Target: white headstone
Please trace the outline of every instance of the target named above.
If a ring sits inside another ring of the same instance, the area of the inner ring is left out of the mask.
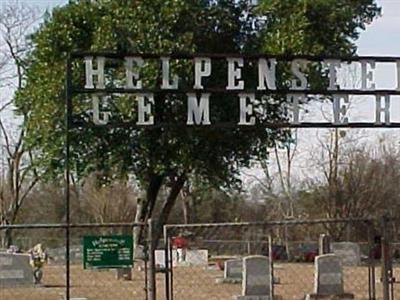
[[[186,263],[192,266],[208,266],[208,250],[204,249],[200,249],[198,250],[186,250],[186,257],[185,259]]]
[[[172,253],[172,258],[173,266],[208,266],[208,250],[204,249],[194,250],[189,250],[191,249],[186,250],[185,260],[182,263],[181,259],[178,263],[178,257],[177,250],[173,248]],[[161,267],[165,267],[165,251],[163,250],[156,250],[155,253],[155,262],[157,266]]]
[[[271,266],[271,262],[268,256],[250,256],[243,258],[243,266],[242,295],[233,297],[236,300],[273,300],[273,279]]]
[[[154,252],[155,258],[155,265],[159,267],[165,267],[165,251],[163,250],[155,250],[155,254]]]

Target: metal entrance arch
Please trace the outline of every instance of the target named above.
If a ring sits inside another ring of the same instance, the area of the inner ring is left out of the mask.
[[[202,53],[193,54],[177,53],[158,54],[150,53],[122,53],[77,52],[69,54],[66,64],[66,82],[65,86],[66,94],[66,105],[65,178],[65,200],[66,220],[65,229],[66,251],[68,256],[70,244],[70,197],[69,193],[70,173],[71,130],[75,128],[84,128],[98,126],[129,128],[133,130],[138,129],[151,129],[187,126],[189,128],[198,128],[202,126],[205,130],[216,130],[226,128],[237,128],[253,130],[261,130],[279,128],[400,128],[400,122],[390,122],[390,113],[387,113],[388,107],[378,107],[377,112],[377,120],[373,122],[304,122],[297,121],[264,122],[251,125],[238,122],[223,122],[204,125],[199,124],[191,125],[184,123],[165,121],[149,124],[144,124],[133,120],[125,121],[109,122],[107,112],[99,112],[101,97],[115,94],[122,95],[134,94],[138,95],[159,94],[217,94],[221,95],[228,94],[265,95],[273,98],[274,94],[295,101],[298,95],[303,95],[297,101],[312,96],[317,98],[322,95],[332,98],[337,98],[339,104],[334,107],[335,113],[341,114],[341,100],[350,95],[359,95],[374,96],[379,102],[390,103],[390,96],[400,95],[400,79],[396,78],[399,86],[393,89],[375,89],[364,85],[358,89],[306,88],[298,87],[294,88],[286,87],[269,88],[269,84],[264,83],[268,88],[228,89],[226,87],[216,86],[201,88],[180,88],[170,87],[166,89],[158,87],[145,88],[141,87],[124,87],[112,85],[99,86],[87,84],[83,85],[84,80],[81,73],[85,63],[89,61],[85,66],[92,66],[93,59],[97,60],[99,69],[101,67],[100,63],[109,60],[109,66],[117,65],[122,66],[127,58],[138,58],[142,60],[157,60],[161,62],[165,59],[191,61],[195,63],[200,59],[200,71],[203,75],[207,73],[203,67],[208,61],[224,62],[228,64],[233,61],[235,70],[235,61],[243,61],[250,62],[254,66],[258,63],[259,69],[270,71],[271,63],[279,62],[299,66],[305,61],[311,63],[330,64],[331,68],[344,63],[359,63],[365,68],[372,67],[377,63],[387,63],[400,67],[400,57],[364,56],[338,57],[299,55],[280,55],[258,54],[253,55]],[[92,95],[92,108],[86,106],[86,114],[78,114],[75,108],[77,103],[83,99],[81,95]],[[66,271],[67,299],[69,299],[70,275],[70,270],[68,265]],[[97,70],[92,69],[91,78],[102,76]],[[383,121],[381,117],[382,111],[386,115]],[[363,76],[370,78],[367,70]],[[263,81],[269,81],[264,73]],[[99,114],[103,116],[99,120]],[[384,300],[390,300],[385,296]],[[92,113],[87,114],[90,109]]]

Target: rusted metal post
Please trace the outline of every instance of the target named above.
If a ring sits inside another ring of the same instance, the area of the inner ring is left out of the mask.
[[[390,300],[390,258],[391,260],[390,253],[390,246],[388,230],[388,220],[386,216],[384,216],[381,221],[382,232],[381,245],[381,251],[382,255],[381,260],[381,277],[383,293],[383,300]]]
[[[366,222],[366,226],[368,226],[367,233],[368,231],[368,273],[369,283],[368,287],[369,293],[369,299],[371,300],[375,300],[376,298],[376,290],[375,286],[376,282],[375,275],[375,246],[374,239],[372,235],[372,231],[371,228],[372,224],[370,222]]]
[[[270,268],[272,284],[272,289],[271,287],[269,298],[272,299],[274,298],[274,278],[273,261],[273,241],[271,233],[268,237],[269,257]]]
[[[170,263],[172,269],[172,262],[169,261],[169,243],[168,230],[167,226],[164,225],[163,231],[164,237],[164,247],[165,267],[165,294],[166,300],[171,300],[170,293]]]
[[[149,265],[148,270],[149,274],[148,279],[148,299],[151,300],[156,300],[156,276],[155,255],[155,251],[154,247],[155,243],[153,242],[154,236],[154,232],[156,224],[152,219],[148,219],[148,245]]]

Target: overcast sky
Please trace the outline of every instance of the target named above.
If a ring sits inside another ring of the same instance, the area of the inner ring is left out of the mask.
[[[361,34],[361,37],[357,43],[359,55],[387,55],[400,56],[400,0],[377,0],[378,4],[382,6],[382,16],[376,20],[368,27],[366,31]]]

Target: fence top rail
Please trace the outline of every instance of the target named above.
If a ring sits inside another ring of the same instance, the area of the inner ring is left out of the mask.
[[[227,227],[256,226],[293,225],[321,224],[336,223],[343,223],[366,222],[371,222],[377,220],[373,218],[339,218],[337,219],[317,219],[309,220],[305,219],[283,220],[272,221],[258,222],[238,222],[216,223],[208,223],[186,224],[170,224],[164,225],[166,229],[175,228],[188,228],[211,227]]]
[[[374,218],[338,218],[336,219],[304,219],[282,220],[258,222],[236,222],[214,223],[205,223],[183,224],[167,224],[163,226],[167,229],[172,228],[185,228],[208,227],[231,227],[238,226],[236,227],[245,226],[272,226],[287,225],[318,224],[337,223],[370,222],[378,220]],[[90,228],[125,227],[132,227],[147,226],[148,224],[141,222],[136,223],[84,223],[68,224],[64,223],[52,224],[4,224],[0,225],[0,230],[9,229],[47,229],[58,228],[62,229],[69,228]]]
[[[75,224],[26,224],[0,225],[0,230],[5,229],[55,229],[60,228],[58,229],[73,228],[109,228],[128,227],[132,227],[147,226],[147,223],[79,223]]]
[[[200,242],[205,243],[232,244],[244,244],[249,243],[268,244],[268,240],[258,239],[253,239],[233,240],[213,239],[204,239]],[[292,240],[288,241],[288,243],[293,244],[297,244],[314,243],[318,243],[318,241],[314,240],[303,240],[299,239],[301,240]],[[355,243],[360,244],[365,244],[369,242],[365,241],[354,241]],[[400,241],[399,243],[396,244],[400,244]]]
[[[266,58],[273,58],[284,61],[290,61],[296,59],[304,59],[312,61],[332,60],[351,61],[356,62],[362,60],[373,60],[377,62],[395,62],[400,60],[399,56],[341,56],[305,55],[296,55],[261,53],[250,54],[242,53],[183,53],[185,52],[177,53],[140,53],[142,52],[130,53],[104,52],[89,52],[84,51],[80,52],[74,52],[69,54],[69,59],[83,58],[87,56],[97,57],[101,56],[109,58],[120,59],[127,57],[141,57],[145,59],[159,59],[162,57],[167,57],[173,59],[191,59],[203,57],[216,59],[235,58],[255,59]]]

